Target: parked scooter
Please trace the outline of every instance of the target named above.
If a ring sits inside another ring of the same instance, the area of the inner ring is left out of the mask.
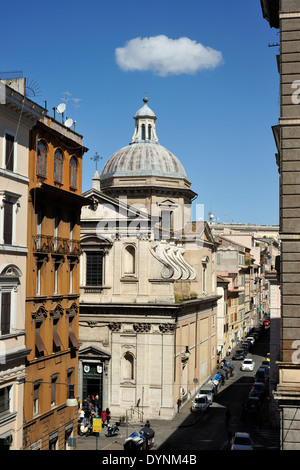
[[[118,424],[112,425],[109,424],[107,428],[107,432],[106,436],[109,437],[116,435],[119,433],[119,429],[117,425]]]
[[[92,435],[92,426],[89,419],[85,417],[78,422],[78,432],[79,436],[83,436],[84,434],[87,438],[90,435]]]

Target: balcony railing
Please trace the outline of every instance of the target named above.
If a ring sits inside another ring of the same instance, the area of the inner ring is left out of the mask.
[[[80,255],[81,251],[80,245],[80,241],[76,240],[71,240],[67,238],[50,236],[46,235],[38,235],[33,237],[33,252],[44,253],[56,254],[65,255]]]

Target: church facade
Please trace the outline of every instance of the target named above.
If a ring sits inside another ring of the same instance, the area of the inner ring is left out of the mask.
[[[99,395],[99,408],[109,407],[113,416],[118,419],[122,417],[144,419],[152,417],[171,419],[177,411],[178,403],[183,404],[211,377],[217,361],[217,326],[216,243],[205,221],[191,222],[192,202],[196,197],[183,166],[177,157],[159,143],[156,132],[156,116],[144,98],[144,104],[135,115],[135,128],[131,143],[116,152],[106,163],[101,174],[95,173],[92,188],[83,194],[95,203],[82,209],[81,220],[81,278],[79,342],[79,392],[82,400],[91,395]]]

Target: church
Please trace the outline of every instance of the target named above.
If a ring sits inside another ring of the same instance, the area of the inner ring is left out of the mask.
[[[79,350],[79,393],[81,401],[90,395],[99,396],[99,408],[109,408],[113,417],[118,420],[122,418],[144,420],[150,418],[172,419],[178,410],[211,376],[217,364],[217,321],[216,242],[205,220],[192,221],[192,204],[198,195],[191,189],[191,183],[181,162],[174,154],[160,144],[156,132],[156,115],[148,105],[148,99],[144,98],[143,105],[134,116],[134,132],[130,144],[118,150],[108,159],[100,175],[95,171],[91,188],[83,195],[94,203],[81,209],[81,233]]]

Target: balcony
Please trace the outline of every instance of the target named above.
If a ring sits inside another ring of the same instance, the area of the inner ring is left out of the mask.
[[[53,250],[53,238],[55,237],[44,235],[36,235],[38,236],[33,236],[33,252],[42,253],[51,253]]]
[[[45,235],[38,235],[33,237],[33,252],[38,253],[48,253],[54,255],[71,255],[78,256],[81,254],[80,241],[76,240],[71,240],[67,238],[57,237]]]

